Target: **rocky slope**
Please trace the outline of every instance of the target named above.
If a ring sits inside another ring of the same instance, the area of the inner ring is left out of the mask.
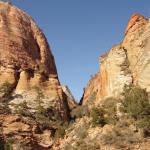
[[[58,145],[54,147],[54,149],[59,150],[108,150],[130,150],[128,149],[135,150],[149,150],[150,144],[150,140],[148,139],[142,140],[141,135],[137,132],[136,134],[134,127],[135,126],[124,127],[121,125],[113,126],[115,125],[106,125],[103,127],[92,127],[90,122],[91,120],[87,117],[83,117],[79,119],[67,130],[66,131],[66,135],[64,139],[60,141]]]
[[[95,94],[96,100],[96,102],[100,102],[101,99],[111,97],[118,97],[122,92],[125,84],[128,85],[133,83],[134,85],[138,85],[142,88],[146,88],[146,89],[149,93],[150,89],[150,80],[149,75],[150,71],[149,67],[150,65],[149,60],[150,62],[150,52],[149,48],[150,42],[149,35],[150,37],[150,23],[149,19],[148,19],[143,16],[139,14],[136,14],[132,15],[128,23],[127,27],[125,31],[125,35],[123,41],[119,44],[114,46],[105,54],[101,56],[100,57],[100,70],[89,82],[85,90],[83,98],[82,103],[85,104],[89,101],[91,101],[91,94]]]

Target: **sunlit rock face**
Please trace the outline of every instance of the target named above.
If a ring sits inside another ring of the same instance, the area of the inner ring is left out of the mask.
[[[128,59],[130,63],[130,66],[129,66],[132,73],[133,79],[134,84],[137,84],[143,88],[146,88],[148,92],[149,90],[150,92],[150,75],[149,77],[150,69],[150,28],[150,21],[142,16],[138,14],[136,14],[132,16],[128,24],[128,26],[125,37],[122,43],[122,44],[127,51]],[[136,18],[138,19],[133,19]],[[131,26],[130,28],[128,27]]]
[[[149,19],[148,19],[143,16],[139,14],[135,14],[133,15],[132,15],[128,23],[127,27],[125,31],[125,35],[123,41],[119,44],[110,49],[109,52],[108,52],[100,57],[100,69],[99,73],[95,74],[97,75],[91,79],[88,85],[85,90],[83,97],[82,103],[85,104],[91,100],[91,97],[92,93],[95,93],[95,99],[98,103],[101,99],[109,97],[116,97],[120,96],[123,90],[125,84],[126,85],[132,84],[138,85],[142,88],[146,88],[148,92],[149,91],[150,91],[150,52],[150,23]]]
[[[45,98],[44,102],[47,107],[51,105],[61,114],[62,118],[67,119],[67,107],[66,96],[63,91],[59,82],[58,76],[54,59],[51,50],[47,41],[41,29],[37,25],[31,17],[21,10],[10,4],[6,3],[0,2],[0,83],[1,87],[6,81],[12,85],[14,94],[21,94],[23,98],[16,98],[10,103],[18,103],[24,100],[31,103],[29,106],[35,106],[32,103],[36,98],[34,98],[37,92],[33,89],[38,87],[43,93]]]
[[[73,95],[68,87],[69,86],[63,85],[62,86],[63,92],[66,94],[67,98],[67,102],[70,110],[71,110],[78,106],[78,105]]]

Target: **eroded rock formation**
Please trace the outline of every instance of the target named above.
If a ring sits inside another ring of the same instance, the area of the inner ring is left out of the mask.
[[[148,19],[143,16],[139,14],[136,14],[132,15],[128,23],[123,41],[119,44],[110,49],[109,52],[108,52],[100,57],[100,70],[90,81],[86,89],[85,90],[83,98],[82,103],[85,104],[89,101],[91,101],[91,96],[94,92],[96,101],[97,102],[104,98],[111,97],[118,97],[122,92],[125,84],[128,85],[134,83],[132,84],[138,85],[142,88],[146,88],[146,89],[149,93],[150,89],[150,79],[149,75],[150,71],[150,48],[149,50],[150,44],[150,23],[149,19]]]
[[[40,89],[44,96],[43,101],[43,105],[48,108],[48,107],[52,107],[60,113],[61,117],[65,120],[68,118],[67,109],[68,111],[66,97],[59,82],[58,76],[55,63],[54,58],[52,54],[48,43],[42,31],[36,24],[33,19],[21,10],[10,4],[2,2],[0,2],[0,86],[7,82],[12,85],[14,96],[14,99],[9,104],[17,104],[24,101],[28,103],[31,108],[35,107],[37,91],[34,89]],[[21,94],[22,98],[16,96],[14,95]]]

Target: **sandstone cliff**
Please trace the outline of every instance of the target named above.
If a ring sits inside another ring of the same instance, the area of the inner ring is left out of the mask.
[[[149,48],[150,42],[149,35],[150,37],[150,23],[149,19],[148,19],[143,16],[139,14],[136,14],[132,15],[128,23],[127,27],[125,31],[125,35],[123,40],[120,44],[116,45],[109,50],[110,51],[100,57],[100,70],[89,82],[85,90],[82,102],[84,104],[91,100],[91,96],[94,92],[96,101],[97,102],[104,98],[111,97],[118,97],[122,92],[125,84],[128,85],[134,83],[132,84],[138,85],[142,88],[146,88],[146,89],[149,93],[150,89],[150,85],[149,87],[150,81],[149,75],[150,71],[150,52]]]
[[[28,106],[32,109],[36,106],[37,88],[43,93],[43,106],[48,108],[49,107],[53,107],[60,115],[65,121],[69,118],[67,113],[68,109],[67,104],[66,97],[59,82],[58,76],[54,59],[51,50],[47,41],[42,31],[36,24],[33,19],[21,10],[10,4],[6,3],[0,2],[0,58],[0,86],[2,86],[6,83],[9,83],[12,87],[12,91],[14,98],[9,102],[11,109],[13,104],[18,104],[26,100]],[[22,98],[16,96],[20,94]]]
[[[60,136],[59,130],[63,130],[63,122],[67,123],[69,120],[69,112],[76,104],[73,97],[69,95],[70,93],[61,85],[59,81],[56,67],[54,58],[48,43],[41,29],[37,25],[31,17],[21,10],[9,3],[0,2],[0,128],[3,130],[0,130],[0,149],[5,149],[5,147],[16,150],[19,149],[36,149],[34,150],[43,149],[47,149],[51,148],[55,141],[53,137]]]

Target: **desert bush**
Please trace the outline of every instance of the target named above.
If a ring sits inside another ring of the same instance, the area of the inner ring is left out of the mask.
[[[4,141],[2,137],[0,135],[0,150],[4,150]]]
[[[83,139],[87,137],[88,133],[87,134],[88,126],[79,126],[79,127],[75,129],[75,134],[78,138],[79,139]]]
[[[97,107],[93,107],[91,110],[90,115],[92,119],[92,121],[91,122],[93,127],[100,125],[100,126],[104,126],[106,123],[104,115],[104,109],[100,107],[99,108]]]
[[[14,142],[15,141],[10,138],[9,140],[8,138],[7,141],[4,141],[3,137],[1,135],[0,138],[0,150],[13,150],[13,146],[12,145]]]
[[[96,150],[100,149],[100,145],[94,141],[87,142],[83,140],[79,140],[81,141],[78,141],[76,147],[75,148],[79,150]]]
[[[112,145],[117,149],[125,148],[129,146],[134,143],[138,143],[140,140],[136,134],[131,130],[127,127],[125,128],[121,127],[120,129],[117,125],[113,130],[112,132],[108,132],[107,134],[102,135],[101,139],[104,145]]]
[[[4,145],[4,150],[13,150],[13,146],[14,140],[11,138],[7,139],[7,140]]]
[[[36,97],[35,101],[37,104],[35,108],[35,110],[36,110],[34,115],[35,121],[39,124],[41,128],[49,128],[51,125],[51,119],[48,113],[46,108],[44,108],[43,103],[44,94],[43,94],[42,90],[38,87],[34,87],[34,89],[35,89],[37,93],[37,97]]]
[[[94,138],[95,139],[90,140],[86,139],[88,140],[82,139],[80,139],[76,141],[76,144],[72,144],[72,146],[70,143],[65,146],[64,150],[100,150],[101,149],[100,144],[98,140]]]
[[[137,121],[137,126],[143,129],[143,131],[145,134],[145,136],[150,134],[150,103],[148,98],[148,94],[145,89],[142,89],[138,87],[134,86],[128,86],[130,87],[125,87],[124,94],[123,92],[124,98],[123,102],[122,100],[122,106],[123,104],[122,110],[129,116],[135,119],[136,123]]]
[[[27,103],[28,102],[24,101],[18,104],[14,104],[15,109],[15,113],[19,115],[20,117],[24,116],[25,117],[32,117],[32,115],[30,111],[29,110],[29,106],[28,108]]]
[[[0,91],[0,114],[7,114],[11,112],[11,111],[8,104],[10,100],[10,98],[13,96],[11,95],[12,89],[12,85],[9,83],[8,82],[4,83],[2,86],[1,84]]]
[[[66,132],[65,131],[67,127],[64,125],[60,126],[59,126],[56,131],[54,136],[56,137],[54,138],[63,138],[64,137]]]
[[[75,108],[71,111],[71,117],[72,119],[81,118],[84,116],[89,116],[89,109],[87,105],[82,105],[84,106],[79,106]]]
[[[116,115],[117,111],[116,113],[117,109],[116,111],[117,108],[116,107],[119,100],[118,99],[110,98],[108,99],[106,99],[103,104],[102,106],[104,110],[105,118],[106,123],[109,124],[116,124],[118,120],[117,113]]]
[[[37,104],[36,108],[35,108],[36,110],[34,116],[35,120],[39,125],[41,129],[41,130],[46,129],[51,129],[55,128],[57,130],[58,128],[58,136],[61,135],[62,135],[63,131],[63,126],[62,128],[60,127],[62,123],[60,116],[60,114],[51,107],[47,108],[44,107],[44,103],[43,101],[44,95],[41,89],[37,87],[35,87],[35,89],[37,93],[37,97],[35,101]]]
[[[10,114],[11,113],[11,109],[9,108],[8,103],[0,103],[0,114]]]
[[[106,124],[113,124],[115,125],[117,123],[118,119],[116,110],[116,106],[119,100],[117,100],[112,98],[108,98],[110,99],[106,99],[100,107],[99,106],[95,107],[94,105],[90,111],[90,115],[92,119],[92,125],[94,126],[101,125],[99,126],[104,126]]]
[[[2,86],[1,84],[0,91],[1,98],[3,98],[3,102],[6,98],[6,100],[10,98],[11,98],[12,86],[9,82],[5,82]]]
[[[146,137],[150,136],[150,116],[147,116],[139,120],[139,122],[137,124],[138,127],[142,129],[143,135],[145,137]]]
[[[40,125],[41,129],[51,128],[52,124],[53,126],[52,121],[50,117],[47,112],[47,111],[44,107],[40,105],[41,106],[37,106],[36,111],[34,115],[35,119],[36,122]]]
[[[123,104],[123,108],[124,112],[125,112],[131,116],[136,119],[140,119],[143,118],[143,115],[149,115],[150,113],[150,105],[148,97],[148,94],[145,89],[140,89],[139,87],[131,86],[129,87],[125,87],[124,94],[123,92],[124,98],[124,99],[122,103]]]

